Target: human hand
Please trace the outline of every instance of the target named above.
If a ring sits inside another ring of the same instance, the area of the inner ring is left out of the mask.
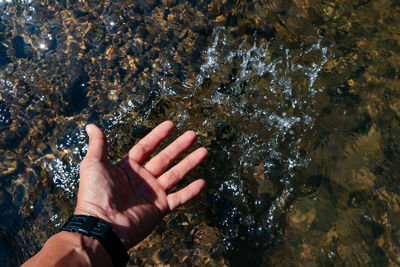
[[[154,157],[149,160],[146,164],[142,165],[162,141],[172,132],[174,125],[171,121],[165,121],[155,128],[132,148],[123,160],[114,165],[107,158],[108,151],[104,133],[96,125],[89,125],[85,128],[89,136],[89,147],[86,155],[80,166],[80,180],[77,203],[75,214],[91,215],[111,223],[114,231],[128,250],[145,238],[156,226],[165,215],[187,202],[199,194],[205,186],[205,181],[201,179],[195,181],[179,191],[167,194],[168,190],[175,186],[181,179],[204,160],[209,152],[204,148],[200,148],[190,154],[177,164],[168,170],[167,169],[175,159],[195,142],[196,134],[192,131],[187,131]]]

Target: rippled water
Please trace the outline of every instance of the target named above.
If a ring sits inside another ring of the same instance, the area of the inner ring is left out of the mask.
[[[78,183],[79,163],[87,150],[87,138],[83,128],[88,123],[96,123],[104,129],[109,140],[111,160],[118,160],[138,140],[162,120],[172,119],[178,127],[171,139],[188,129],[194,129],[199,135],[199,145],[209,148],[210,156],[204,164],[189,176],[188,180],[200,177],[207,179],[207,190],[196,200],[167,217],[149,238],[131,250],[130,266],[176,265],[215,266],[309,266],[354,265],[391,266],[400,264],[400,167],[400,85],[399,81],[400,49],[400,5],[395,1],[316,1],[312,0],[202,1],[155,0],[135,1],[0,1],[0,176],[0,266],[15,266],[31,256],[73,211]]]

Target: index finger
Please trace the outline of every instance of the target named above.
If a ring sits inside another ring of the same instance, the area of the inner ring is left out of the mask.
[[[128,153],[126,157],[125,157],[123,161],[127,161],[129,162],[133,161],[140,164],[144,162],[153,152],[162,141],[170,135],[174,128],[173,122],[168,120],[160,124],[155,128],[135,145]]]

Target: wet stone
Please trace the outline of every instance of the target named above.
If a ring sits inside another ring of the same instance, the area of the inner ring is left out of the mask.
[[[12,221],[10,220],[13,215],[15,215],[15,210],[12,208],[14,208],[12,195],[2,187],[0,187],[0,230],[1,232],[8,228]]]
[[[0,66],[5,65],[6,65],[10,62],[10,58],[7,55],[7,48],[2,44],[0,44]]]
[[[12,122],[11,118],[11,114],[9,109],[4,101],[0,101],[0,131],[2,131],[8,128],[8,127],[11,123]]]
[[[12,46],[14,50],[15,56],[18,58],[22,58],[26,57],[25,48],[25,43],[23,37],[19,36],[17,36],[12,39]]]
[[[86,89],[89,79],[87,75],[82,75],[72,82],[71,86],[67,88],[62,97],[66,100],[67,104],[67,105],[64,111],[64,115],[70,116],[82,111],[83,108],[87,107],[88,103],[88,99],[86,95],[87,93],[87,89]]]
[[[18,251],[18,248],[22,242],[20,242],[20,237],[18,232],[21,228],[21,217],[19,217],[16,211],[16,208],[13,202],[12,196],[5,188],[0,186],[0,251],[0,257],[3,263],[8,261],[12,263],[16,266],[21,264],[21,255]]]

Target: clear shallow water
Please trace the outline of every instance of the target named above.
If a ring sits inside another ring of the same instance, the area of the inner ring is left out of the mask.
[[[186,265],[272,266],[395,265],[399,262],[399,117],[399,7],[395,1],[236,1],[168,1],[114,1],[110,2],[44,1],[1,2],[0,41],[0,146],[2,158],[0,188],[1,221],[0,258],[3,266],[16,265],[34,253],[72,212],[78,181],[78,166],[86,150],[85,123],[96,123],[105,130],[110,142],[110,157],[117,161],[139,138],[164,119],[172,119],[177,125],[176,135],[192,128],[199,134],[199,145],[207,146],[210,152],[209,160],[187,178],[204,177],[208,184],[206,192],[197,200],[166,218],[151,236],[131,251],[131,265],[181,264]]]

